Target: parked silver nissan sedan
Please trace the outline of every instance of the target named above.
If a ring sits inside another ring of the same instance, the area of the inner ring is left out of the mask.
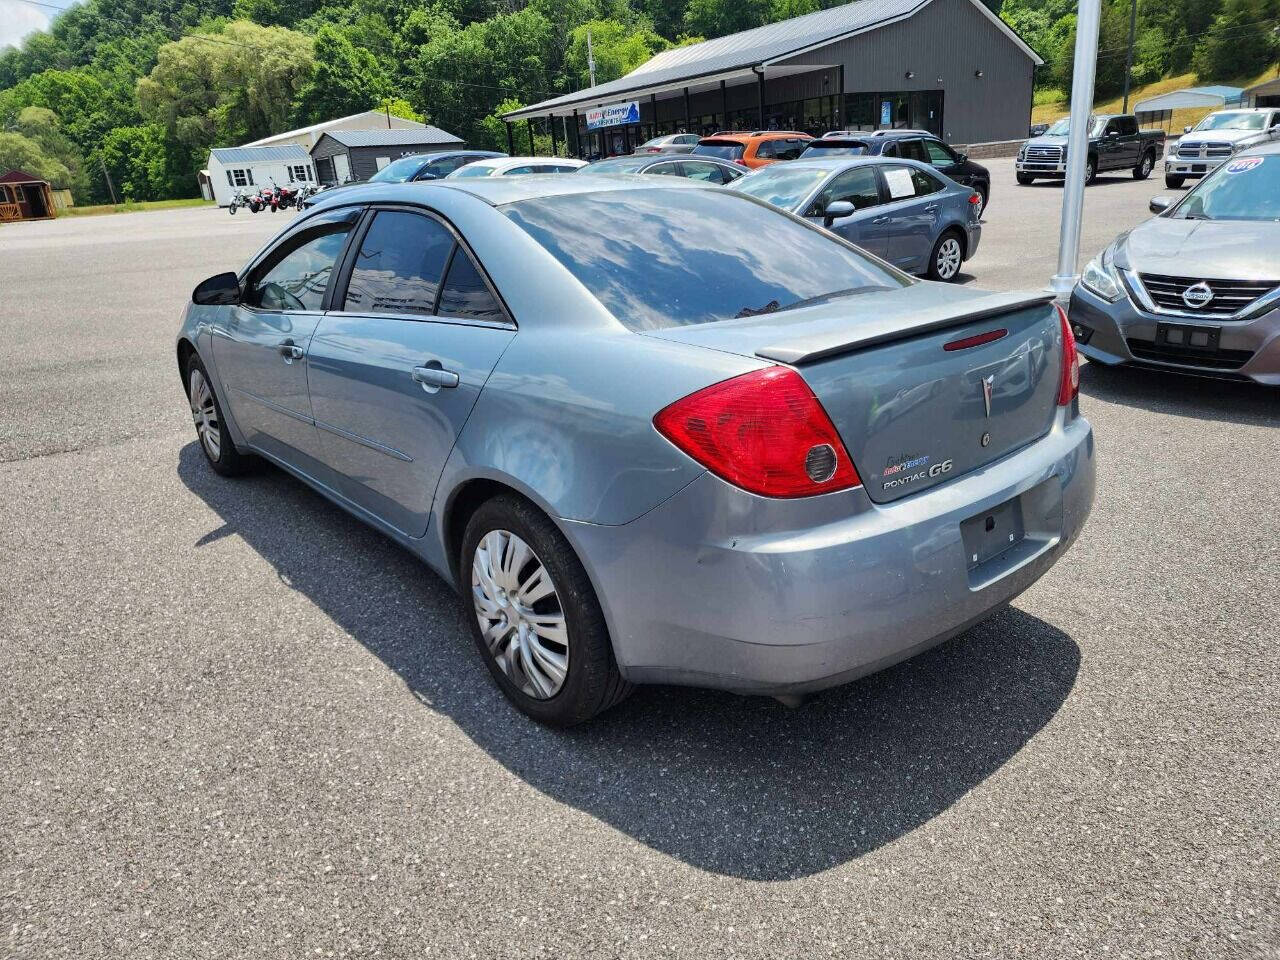
[[[181,324],[176,357],[202,448],[213,471],[236,475],[256,456],[278,465],[415,553],[461,592],[476,643],[498,686],[527,715],[550,724],[579,723],[620,700],[636,682],[682,683],[791,698],[852,679],[912,655],[985,619],[1046,573],[1079,534],[1094,497],[1092,428],[1077,412],[1078,363],[1065,317],[1042,295],[993,294],[916,281],[811,224],[745,196],[675,178],[571,175],[355,187],[299,217],[238,272],[216,275],[198,286]]]
[[[1071,298],[1070,315],[1082,351],[1090,360],[1109,365],[1138,365],[1175,372],[1280,385],[1280,143],[1250,149],[1225,162],[1182,197],[1154,197],[1150,209],[1159,215],[1122,234],[1087,266]]]

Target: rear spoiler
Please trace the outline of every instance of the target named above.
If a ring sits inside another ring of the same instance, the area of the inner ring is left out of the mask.
[[[915,313],[908,318],[891,316],[789,339],[757,350],[754,354],[763,359],[793,365],[804,364],[832,356],[1048,304],[1054,299],[1051,293],[1030,296],[1024,293],[992,294],[967,302],[959,313],[954,305],[940,304]]]

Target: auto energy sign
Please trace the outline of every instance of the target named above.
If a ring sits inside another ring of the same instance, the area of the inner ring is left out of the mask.
[[[588,130],[592,130],[621,125],[635,124],[639,123],[639,102],[633,101],[588,110],[586,114],[586,124]]]

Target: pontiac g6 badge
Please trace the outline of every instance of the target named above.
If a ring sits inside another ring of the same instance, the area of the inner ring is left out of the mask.
[[[994,380],[994,374],[981,379],[986,418],[990,418],[992,407],[992,391]]]

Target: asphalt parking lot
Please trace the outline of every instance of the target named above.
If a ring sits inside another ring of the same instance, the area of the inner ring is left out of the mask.
[[[533,726],[504,701],[472,647],[455,598],[426,568],[295,481],[270,468],[238,482],[217,478],[201,459],[177,375],[172,343],[181,304],[202,277],[239,266],[288,216],[182,210],[4,226],[0,231],[0,609],[0,918],[5,954],[20,957],[719,957],[1280,957],[1280,650],[1280,397],[1274,391],[1086,366],[1080,406],[1096,429],[1100,475],[1095,513],[1075,549],[1006,613],[921,657],[790,710],[772,701],[678,688],[647,688],[588,727],[560,733]],[[966,282],[995,289],[1042,287],[1055,269],[1059,186],[1016,187],[1010,161],[990,161],[995,183],[981,250],[965,268]],[[1106,176],[1086,193],[1085,258],[1141,219],[1161,183]]]

